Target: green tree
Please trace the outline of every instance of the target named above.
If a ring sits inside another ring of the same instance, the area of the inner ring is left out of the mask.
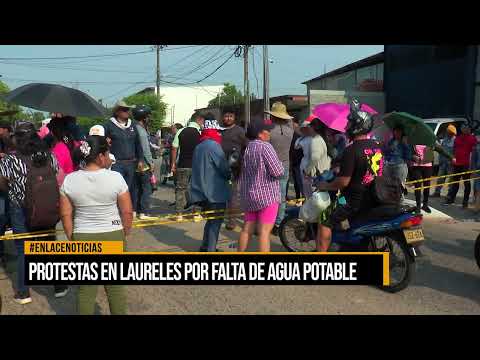
[[[0,112],[7,111],[17,111],[19,112],[15,114],[7,117],[7,119],[11,120],[11,121],[23,119],[29,119],[29,115],[23,111],[21,107],[15,104],[11,103],[9,103],[1,99],[1,96],[0,98]],[[9,92],[10,92],[10,88],[4,82],[0,81],[0,95],[3,95]]]
[[[87,117],[78,117],[76,118],[77,126],[78,124],[87,135],[88,133],[90,128],[95,125],[104,125],[105,123],[108,119],[101,117],[93,117],[95,118]],[[110,114],[112,113],[112,109],[108,108],[107,109],[106,114]]]
[[[237,89],[235,85],[227,82],[224,85],[222,92],[220,93],[213,99],[209,102],[208,107],[217,107],[226,106],[230,105],[243,103],[243,96],[241,91]]]
[[[79,125],[87,135],[89,130],[92,126],[97,125],[102,125],[106,122],[104,118],[97,118],[81,117],[77,117],[77,125]]]
[[[122,99],[129,105],[145,105],[149,106],[152,110],[152,114],[150,119],[149,130],[151,132],[155,132],[160,129],[163,125],[166,116],[166,112],[167,104],[160,99],[158,99],[156,94],[152,92],[146,92],[148,93],[134,94],[129,96]]]
[[[41,112],[34,112],[31,117],[32,117],[32,122],[37,125],[41,124],[42,121],[45,120],[45,117],[43,113]]]

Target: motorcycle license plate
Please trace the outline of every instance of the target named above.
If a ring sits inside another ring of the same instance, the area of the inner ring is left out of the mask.
[[[416,229],[414,230],[404,230],[404,235],[407,243],[411,243],[421,241],[425,240],[424,239],[423,229]]]

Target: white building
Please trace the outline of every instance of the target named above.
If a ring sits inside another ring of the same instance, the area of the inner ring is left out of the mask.
[[[178,123],[185,125],[190,119],[196,108],[197,109],[207,107],[210,100],[214,99],[223,89],[224,85],[219,85],[217,86],[174,86],[170,87],[162,86],[160,88],[160,93],[164,102],[168,104],[165,122],[165,125],[170,124]],[[149,87],[139,92],[141,93],[153,91],[156,95],[156,87]]]

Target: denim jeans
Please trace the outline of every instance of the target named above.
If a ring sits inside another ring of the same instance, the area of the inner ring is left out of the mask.
[[[296,195],[296,199],[300,198],[304,194],[303,183],[303,177],[300,168],[299,164],[298,166],[293,167],[293,171],[292,169],[293,174],[294,186]],[[288,186],[287,184],[287,188],[288,190]]]
[[[25,268],[24,239],[20,239],[18,240],[14,240],[17,256],[17,267],[16,290],[22,292],[28,291],[28,287],[25,284]],[[20,207],[14,203],[11,203],[9,208],[12,230],[14,234],[18,234],[25,233],[29,231],[26,225],[26,221],[24,213],[24,209]],[[46,237],[40,239],[47,241],[52,241],[56,239],[55,235]],[[48,231],[54,229],[42,229]],[[28,240],[36,240],[35,238]]]
[[[4,236],[5,234],[6,229],[9,217],[9,207],[8,194],[4,192],[0,192],[0,236]],[[0,241],[0,261],[5,255],[4,245],[4,241]]]
[[[142,173],[136,173],[135,178],[136,182],[134,191],[136,192],[131,197],[135,197],[137,207],[133,210],[138,213],[147,214],[150,210],[150,197],[152,194],[152,185],[150,181],[151,175],[151,171],[147,171]]]
[[[136,209],[137,205],[137,200],[135,196],[134,197],[135,191],[135,178],[137,162],[122,162],[118,161],[112,166],[112,170],[120,173],[124,179],[128,186],[131,196],[133,209]]]
[[[287,184],[289,176],[289,169],[290,168],[286,167],[284,173],[284,174],[279,180],[280,184],[281,200],[281,204],[280,204],[277,216],[275,223],[276,227],[280,225],[285,215],[286,206],[285,197],[286,199],[287,188]]]
[[[442,176],[447,175],[451,173],[451,166],[448,162],[443,162],[439,164],[439,167],[438,176]],[[447,177],[445,177],[437,179],[436,185],[444,184],[447,181]],[[435,189],[434,194],[440,195],[442,190],[443,186],[437,186]]]
[[[408,171],[409,173],[408,167],[406,163],[403,163],[399,164],[385,164],[383,172],[383,176],[387,177],[396,178],[404,185],[408,176]],[[404,194],[402,194],[401,198],[402,203],[404,199]]]
[[[220,231],[223,221],[223,217],[219,219],[212,219],[207,221],[204,228],[204,232],[203,241],[199,251],[203,252],[216,252],[216,247]],[[226,203],[208,203],[203,206],[203,211],[218,210],[226,208]],[[216,213],[205,215],[209,217],[212,216],[223,216],[224,212],[216,212]]]
[[[189,184],[191,179],[192,172],[192,168],[178,168],[176,172],[175,196],[176,205],[176,209],[177,213],[183,213],[187,204],[187,200]]]
[[[16,250],[17,264],[16,290],[23,292],[28,290],[28,288],[25,284],[25,265],[24,244],[25,240],[21,239],[17,240],[14,240]],[[26,225],[26,222],[23,209],[17,205],[12,203],[10,207],[10,214],[12,229],[13,233],[16,234],[28,232]]]

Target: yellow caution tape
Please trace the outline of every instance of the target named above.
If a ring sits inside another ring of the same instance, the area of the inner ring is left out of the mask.
[[[475,170],[469,171],[453,174],[444,175],[440,176],[436,176],[428,178],[411,181],[405,183],[406,185],[410,185],[416,183],[433,180],[435,179],[451,177],[458,176],[466,174],[472,174],[470,173],[480,172],[480,168],[479,170]]]
[[[221,213],[225,213],[227,209],[217,209],[197,212],[177,214],[168,214],[154,219],[144,220],[134,220],[132,228],[139,228],[179,223],[185,223],[196,222],[195,217],[202,216],[201,222],[202,221],[243,215],[240,209],[231,209],[227,215],[214,216],[216,214]],[[50,237],[60,233],[64,233],[64,230],[51,230],[49,231],[39,231],[0,236],[0,241],[5,240],[10,240],[36,238]],[[417,183],[428,181],[441,178],[452,177],[479,172],[480,172],[480,169],[470,171],[433,177],[406,182],[406,185],[411,185]],[[414,189],[415,191],[419,191],[440,186],[447,186],[453,184],[480,179],[480,176],[469,179],[461,179],[461,180],[426,186],[419,187]],[[293,203],[306,200],[304,198],[300,198],[287,201],[283,203]],[[176,219],[180,215],[183,219]],[[207,217],[203,215],[212,215]]]

